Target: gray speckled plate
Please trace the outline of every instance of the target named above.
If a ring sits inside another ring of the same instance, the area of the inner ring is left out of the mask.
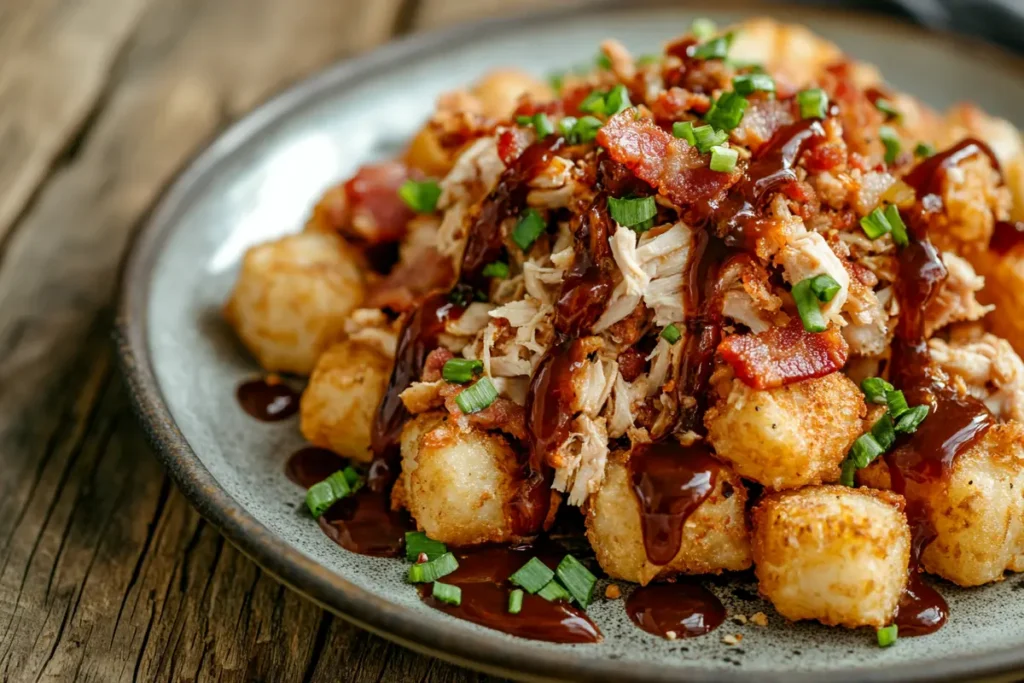
[[[118,328],[122,360],[138,408],[168,469],[198,509],[258,563],[309,597],[365,627],[411,647],[481,669],[524,678],[607,680],[815,680],[933,680],[1008,673],[1024,665],[1024,578],[1013,577],[999,585],[969,592],[943,585],[953,613],[946,628],[931,637],[903,640],[885,651],[873,646],[873,633],[786,623],[756,596],[751,584],[722,582],[713,586],[730,608],[747,615],[762,609],[771,616],[769,628],[728,624],[710,637],[672,642],[650,636],[627,622],[621,602],[598,602],[590,612],[606,636],[602,644],[566,646],[519,639],[458,620],[424,606],[403,580],[403,562],[351,555],[328,540],[301,508],[302,494],[283,476],[283,459],[301,443],[296,423],[263,424],[246,417],[233,398],[236,383],[257,371],[218,316],[244,249],[254,243],[299,229],[320,192],[365,162],[393,154],[427,115],[437,95],[500,65],[516,64],[539,73],[590,59],[599,40],[614,35],[641,54],[687,28],[695,13],[652,3],[632,3],[629,9],[566,11],[512,21],[492,22],[414,38],[332,68],[280,96],[232,127],[196,160],[160,202],[140,236],[125,272]],[[801,21],[851,52],[880,65],[891,82],[941,108],[962,99],[974,100],[993,113],[1024,124],[1024,66],[1014,57],[876,18],[788,9],[772,12],[782,20]],[[742,19],[749,11],[701,10],[721,23]],[[723,645],[720,636],[730,632],[746,635],[739,647]]]

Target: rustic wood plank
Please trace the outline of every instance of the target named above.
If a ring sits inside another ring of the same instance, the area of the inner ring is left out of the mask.
[[[566,4],[566,0],[516,0],[512,2],[505,0],[423,0],[419,4],[413,24],[417,30],[432,29],[495,16],[512,16],[530,11]]]

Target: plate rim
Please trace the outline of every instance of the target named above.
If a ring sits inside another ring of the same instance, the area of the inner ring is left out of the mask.
[[[676,8],[697,10],[693,5],[665,0],[633,0],[629,5],[618,0],[576,1],[550,9],[479,20],[399,38],[367,53],[333,63],[279,92],[219,133],[189,161],[160,194],[133,235],[118,278],[117,312],[113,332],[120,369],[126,381],[132,407],[161,463],[191,504],[245,555],[295,591],[354,624],[413,650],[491,674],[534,680],[645,681],[810,682],[826,675],[835,683],[859,681],[943,681],[1002,674],[1024,669],[1024,647],[1017,646],[946,659],[875,666],[857,666],[840,671],[762,671],[713,669],[677,663],[627,661],[588,657],[584,646],[547,650],[497,632],[462,630],[445,631],[421,629],[414,612],[359,587],[297,550],[262,524],[220,486],[177,427],[155,376],[148,339],[148,303],[154,264],[175,225],[174,218],[212,169],[262,132],[287,117],[290,112],[338,89],[373,77],[377,72],[396,68],[410,58],[470,42],[499,31],[518,30],[547,21],[563,19],[581,11],[591,14],[637,9]],[[1001,48],[966,36],[926,29],[905,20],[854,10],[857,21],[875,21],[906,32],[913,39],[957,43],[1019,69],[1024,79],[1024,58]],[[779,10],[832,19],[851,10],[782,4],[722,0],[718,9],[745,10],[768,16]]]

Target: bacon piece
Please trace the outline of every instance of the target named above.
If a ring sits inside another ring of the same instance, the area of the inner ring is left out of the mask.
[[[424,366],[421,378],[422,382],[433,382],[442,379],[442,370],[447,361],[454,358],[454,354],[448,349],[440,346],[429,353],[424,362]]]
[[[619,371],[626,382],[632,382],[643,373],[646,368],[647,362],[644,354],[631,345],[616,357],[619,367]]]
[[[689,113],[704,114],[710,109],[710,99],[707,95],[694,93],[678,87],[673,87],[661,92],[650,106],[653,114],[658,121],[669,125],[673,122],[681,120]]]
[[[373,287],[363,305],[369,308],[387,308],[397,313],[405,312],[413,309],[418,301],[431,291],[448,288],[454,280],[454,273],[451,260],[437,252],[436,248],[430,247],[420,252],[413,257],[399,263],[386,277]]]
[[[708,155],[700,155],[696,148],[664,131],[648,118],[636,118],[636,110],[628,109],[612,117],[598,133],[597,142],[606,149],[612,158],[628,167],[635,174],[677,205],[707,204],[718,200],[742,175],[740,168],[731,173],[710,171]]]
[[[786,327],[774,327],[757,334],[732,335],[723,340],[718,348],[718,353],[733,369],[740,380],[755,389],[772,389],[800,381],[825,376],[840,369],[845,365],[848,354],[848,346],[839,330],[833,327],[821,333],[812,333],[805,331],[799,319],[795,319]]]
[[[398,191],[402,184],[411,177],[409,169],[401,162],[386,162],[361,167],[355,175],[341,186],[346,210],[338,210],[341,206],[341,198],[336,191],[329,191],[322,202],[314,210],[314,220],[318,220],[318,214],[332,223],[333,229],[362,244],[373,245],[400,241],[406,235],[406,225],[415,213],[399,198]]]
[[[448,384],[441,389],[440,393],[444,398],[444,406],[450,414],[457,419],[463,417],[471,424],[479,428],[487,430],[499,430],[520,440],[527,439],[525,416],[525,409],[511,400],[500,396],[488,407],[475,413],[467,414],[463,413],[456,402],[456,397],[470,385]]]

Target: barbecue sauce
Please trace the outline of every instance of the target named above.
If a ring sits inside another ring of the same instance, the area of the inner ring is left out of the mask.
[[[283,382],[269,382],[264,378],[244,382],[237,387],[236,394],[237,400],[246,413],[256,419],[266,422],[272,422],[287,419],[296,413],[299,407],[300,394]]]
[[[625,605],[628,617],[639,627],[652,634],[673,639],[700,636],[712,631],[724,622],[727,612],[717,597],[707,589],[695,583],[680,582],[644,586],[636,588],[627,599]]]
[[[946,171],[958,165],[963,161],[981,154],[988,156],[994,169],[999,171],[1001,167],[997,157],[987,144],[975,138],[968,138],[948,149],[923,160],[904,177],[903,181],[915,189],[919,201],[928,195],[941,195],[942,189],[942,184]]]
[[[348,464],[346,460],[334,452],[321,448],[309,446],[296,451],[289,459],[285,466],[285,473],[290,481],[306,489],[323,480],[338,471],[343,469]]]
[[[989,250],[998,254],[1002,255],[1006,254],[1019,244],[1024,243],[1024,221],[998,221],[994,226],[993,234],[990,239]]]

